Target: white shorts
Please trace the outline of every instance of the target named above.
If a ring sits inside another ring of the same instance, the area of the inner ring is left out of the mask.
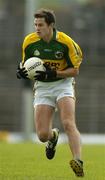
[[[56,107],[56,104],[58,100],[64,97],[68,96],[74,98],[75,98],[74,87],[74,78],[67,78],[53,82],[41,82],[39,81],[35,83],[35,89],[34,100],[34,104],[33,102],[34,107],[37,105],[43,104],[53,106],[51,107]]]

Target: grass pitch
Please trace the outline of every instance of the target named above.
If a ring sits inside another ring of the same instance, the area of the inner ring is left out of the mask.
[[[45,145],[43,144],[36,144],[28,143],[14,144],[0,143],[0,180],[75,180],[79,178],[80,180],[84,178],[76,177],[69,166],[69,160],[72,158],[69,150],[69,146],[66,144],[58,145],[56,154],[54,159],[52,160],[48,160],[45,156]],[[84,167],[85,175],[84,180],[104,180],[105,178],[105,146],[103,145],[84,145],[83,147],[83,151]]]

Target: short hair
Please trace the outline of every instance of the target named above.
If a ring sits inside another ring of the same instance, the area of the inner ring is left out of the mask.
[[[34,18],[45,18],[45,22],[49,25],[52,23],[55,24],[56,19],[55,21],[55,15],[53,11],[48,9],[44,9],[43,8],[39,9],[34,15]]]

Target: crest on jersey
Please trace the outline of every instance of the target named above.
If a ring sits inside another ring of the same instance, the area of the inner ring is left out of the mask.
[[[35,56],[39,56],[40,54],[41,53],[37,50],[35,50],[34,53]]]
[[[62,59],[63,57],[63,52],[59,51],[56,51],[55,53],[55,57],[58,59]]]

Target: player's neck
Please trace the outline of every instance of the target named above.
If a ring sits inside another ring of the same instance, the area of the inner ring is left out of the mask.
[[[50,32],[44,37],[43,38],[44,41],[48,43],[50,42],[53,36],[53,30],[50,30],[52,31],[48,31]]]

